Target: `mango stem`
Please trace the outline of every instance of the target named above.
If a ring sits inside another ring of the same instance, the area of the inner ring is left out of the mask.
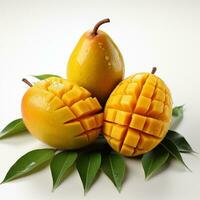
[[[110,22],[110,19],[108,18],[106,18],[100,21],[95,25],[91,34],[95,36],[96,35],[97,35],[98,28],[103,24],[106,23]]]
[[[153,67],[151,73],[152,74],[156,74],[154,73],[158,70],[157,69],[156,67]]]
[[[24,78],[21,80],[29,86],[32,87],[33,86],[27,79]]]

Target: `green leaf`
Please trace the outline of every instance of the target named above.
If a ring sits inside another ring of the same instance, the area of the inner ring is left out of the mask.
[[[101,162],[101,154],[99,153],[89,152],[91,153],[80,154],[78,160],[77,159],[77,164],[76,166],[83,184],[84,190],[86,192],[89,190],[100,168]]]
[[[166,136],[166,138],[170,140],[171,142],[175,144],[179,151],[180,152],[184,153],[188,153],[195,152],[187,141],[183,136],[176,132],[171,130],[169,130]]]
[[[145,178],[149,178],[154,174],[160,170],[168,160],[169,156],[169,155],[168,151],[162,146],[160,145],[156,147],[156,148],[149,152],[143,155],[142,159],[142,163],[145,174]]]
[[[55,188],[59,186],[67,172],[74,163],[75,162],[77,158],[77,154],[76,152],[68,151],[63,151],[54,156],[53,160],[51,162],[50,169],[51,167],[51,172],[53,180],[53,188]]]
[[[104,172],[111,180],[118,190],[119,192],[121,189],[122,185],[125,174],[125,163],[123,159],[119,154],[114,153],[110,153],[108,154],[104,154],[102,158],[102,162],[101,167]]]
[[[27,131],[27,130],[22,119],[20,118],[18,119],[17,119],[8,124],[1,132],[0,135],[0,139],[10,136],[17,134],[22,133],[26,131]]]
[[[60,77],[60,76],[52,74],[44,74],[40,75],[33,75],[33,77],[38,78],[36,79],[42,80],[52,77]]]
[[[179,117],[183,116],[183,109],[184,105],[179,106],[175,107],[174,106],[172,113],[173,116]]]
[[[32,172],[33,172],[33,170],[37,169],[45,164],[53,158],[55,151],[54,149],[37,149],[39,150],[34,150],[27,153],[17,160],[15,164],[10,168],[5,177],[2,183],[8,182],[15,179],[19,178]]]
[[[170,127],[170,129],[176,129],[177,127],[180,123],[183,118],[183,109],[184,105],[179,106],[175,107],[174,106],[172,113],[172,121]]]
[[[187,166],[183,160],[181,155],[178,149],[174,143],[170,140],[166,138],[161,142],[161,144],[171,155],[173,157],[181,163],[189,170],[191,171]]]

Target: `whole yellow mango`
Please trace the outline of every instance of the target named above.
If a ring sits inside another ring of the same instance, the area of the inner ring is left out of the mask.
[[[87,32],[83,34],[73,51],[69,59],[67,66],[67,79],[70,80],[87,89],[91,92],[93,96],[97,97],[97,98],[103,106],[112,91],[116,86],[124,77],[124,63],[122,55],[120,51],[109,35],[102,31],[98,30],[99,26],[105,23],[109,22],[109,19],[104,19],[97,23],[93,30]]]
[[[111,94],[105,106],[104,119],[103,132],[106,139],[112,148],[123,155],[128,156],[135,156],[146,153],[156,147],[162,140],[165,136],[169,128],[172,114],[172,98],[169,89],[163,81],[155,75],[150,73],[138,73],[122,81],[114,90]]]
[[[103,123],[103,113],[100,112],[102,108],[96,98],[92,98],[90,93],[86,89],[64,79],[54,77],[38,82],[28,89],[24,96],[23,96],[21,108],[22,112],[23,120],[30,133],[45,143],[59,149],[75,149],[83,147],[95,141],[99,134]]]

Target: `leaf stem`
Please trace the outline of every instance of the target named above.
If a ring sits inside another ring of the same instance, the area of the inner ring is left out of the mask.
[[[109,20],[111,19],[108,18],[104,19],[100,21],[95,25],[91,34],[94,36],[97,35],[98,28],[103,24],[105,23],[109,23],[111,21]]]
[[[32,87],[33,86],[32,83],[31,83],[26,79],[24,78],[21,80],[29,86]]]
[[[153,67],[151,73],[152,74],[156,74],[154,73],[158,70],[157,69],[156,67]]]

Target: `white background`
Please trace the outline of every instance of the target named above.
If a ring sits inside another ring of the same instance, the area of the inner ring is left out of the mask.
[[[200,112],[199,106],[200,102],[200,80],[199,76],[200,70],[200,0],[170,0],[166,1],[146,0],[101,1],[89,0],[80,1],[54,0],[17,0],[0,0],[0,88],[0,130],[12,120],[20,116],[20,104],[22,96],[28,87],[21,82],[22,78],[32,74],[53,73],[65,77],[67,61],[71,52],[82,33],[91,28],[100,19],[107,17],[111,18],[111,23],[103,25],[102,29],[110,35],[120,48],[126,64],[126,76],[143,71],[150,71],[153,66],[158,66],[157,74],[167,83],[172,92],[175,105],[185,104],[185,117],[178,131],[184,135],[196,150],[200,152],[200,130],[199,126]],[[36,174],[0,186],[0,199],[7,199],[33,200],[38,199],[46,200],[63,199],[82,199],[91,200],[95,199],[116,200],[137,199],[141,200],[145,199],[164,200],[190,199],[195,200],[200,198],[200,160],[198,155],[184,155],[185,160],[192,170],[192,174],[175,161],[164,172],[159,174],[148,181],[144,181],[144,175],[140,161],[132,159],[127,160],[127,175],[120,195],[104,174],[100,175],[88,194],[84,196],[81,182],[76,171],[72,174],[68,178],[55,192],[51,193],[52,183],[50,173],[48,168]],[[2,180],[10,166],[22,155],[30,150],[45,146],[28,134],[0,141],[0,179]]]

